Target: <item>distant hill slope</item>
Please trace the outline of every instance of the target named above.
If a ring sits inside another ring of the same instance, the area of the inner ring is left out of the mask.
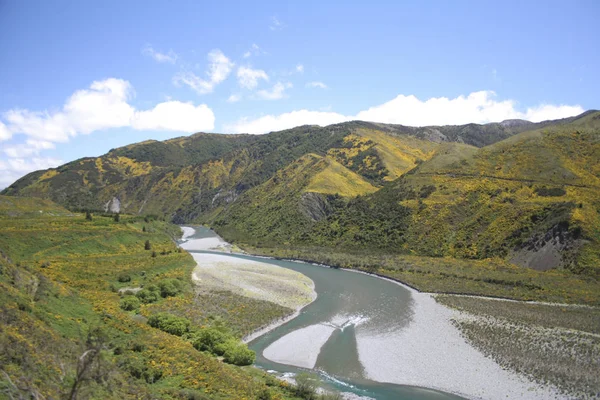
[[[31,173],[4,190],[3,194],[51,199],[68,208],[162,215],[178,223],[193,221],[214,224],[227,238],[257,245],[336,246],[353,251],[377,251],[466,258],[503,257],[521,265],[542,269],[566,266],[576,271],[596,271],[599,259],[598,204],[600,183],[598,138],[600,130],[600,112],[589,111],[577,117],[537,123],[518,120],[482,125],[412,127],[356,121],[323,127],[305,126],[259,136],[239,135],[197,134],[161,142],[149,141],[115,149],[102,157],[81,159],[55,169]]]
[[[562,267],[593,276],[600,277],[600,183],[598,176],[600,161],[600,113],[588,113],[583,118],[522,133],[481,149],[458,143],[449,143],[438,146],[430,158],[374,193],[355,198],[326,195],[311,196],[308,207],[306,190],[283,190],[274,204],[272,193],[298,180],[295,176],[276,185],[263,184],[247,192],[217,217],[209,220],[227,237],[261,247],[276,247],[282,244],[301,247],[332,247],[355,253],[383,252],[478,259],[501,257],[521,265],[543,270]],[[306,216],[305,208],[319,210]]]

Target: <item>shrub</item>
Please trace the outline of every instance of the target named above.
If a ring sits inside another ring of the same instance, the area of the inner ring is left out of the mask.
[[[215,328],[206,328],[200,330],[196,335],[192,343],[195,348],[200,351],[207,351],[214,354],[218,355],[222,355],[222,353],[218,354],[217,351],[218,351],[217,347],[228,339],[229,335],[222,331]]]
[[[567,193],[566,192],[563,188],[554,188],[540,187],[535,189],[535,193],[539,196],[548,197],[558,197],[563,196]]]
[[[142,302],[146,304],[150,303],[154,303],[160,299],[160,291],[156,286],[152,285],[147,288],[145,288],[137,292],[136,295],[140,300]]]
[[[151,316],[148,320],[148,324],[153,327],[159,329],[163,331],[177,336],[181,336],[189,331],[190,323],[188,319],[182,317],[178,317],[174,315],[166,313],[159,313]]]
[[[158,283],[158,288],[160,289],[160,293],[163,298],[175,296],[182,291],[182,282],[176,279],[166,279]]]
[[[121,309],[125,310],[126,311],[131,311],[139,309],[140,305],[140,301],[137,297],[133,296],[127,296],[121,300],[120,305]]]
[[[151,255],[154,259],[155,257],[156,259],[157,255],[156,251],[153,251]]]
[[[228,363],[240,366],[249,365],[253,364],[255,360],[255,352],[249,349],[245,344],[234,339],[231,339],[224,343],[224,351],[223,355],[225,363]]]
[[[144,245],[144,249],[147,250],[151,250],[151,244],[149,240],[146,240]]]
[[[272,398],[271,391],[267,388],[266,388],[260,392],[257,396],[257,400],[271,400]]]
[[[114,218],[114,221],[118,223],[119,221],[120,223],[120,214],[118,213],[116,213],[113,218]]]
[[[318,379],[310,374],[306,373],[299,373],[295,378],[296,384],[295,391],[295,395],[304,399],[309,400],[316,400],[316,391],[319,383]]]
[[[122,283],[130,282],[131,280],[131,276],[127,274],[122,274],[117,277],[118,281]]]

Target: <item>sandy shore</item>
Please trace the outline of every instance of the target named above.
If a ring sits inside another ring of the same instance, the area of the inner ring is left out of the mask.
[[[182,238],[185,242],[181,243],[179,247],[189,251],[208,251],[206,250],[226,252],[230,253],[232,250],[232,245],[219,237],[210,237],[206,238],[190,239],[196,232],[194,228],[186,226],[181,227],[183,233]]]
[[[275,362],[299,367],[312,369],[315,365],[321,349],[327,341],[336,328],[330,325],[320,324],[305,327],[294,331],[282,337],[267,347],[263,352],[263,356],[268,359]]]
[[[413,317],[411,323],[400,331],[383,335],[374,335],[357,330],[357,344],[360,361],[368,378],[377,381],[426,387],[456,394],[473,399],[552,399],[565,398],[552,387],[540,385],[518,374],[504,369],[469,344],[451,321],[471,317],[437,303],[433,295],[419,292],[398,282],[379,277],[404,287],[410,291],[413,299]],[[363,272],[348,270],[357,273]]]
[[[304,275],[297,272],[269,264],[256,261],[236,258],[223,254],[191,253],[198,265],[193,271],[192,278],[199,288],[203,290],[228,290],[244,296],[269,301],[294,310],[300,308],[313,301],[316,295],[313,281]]]

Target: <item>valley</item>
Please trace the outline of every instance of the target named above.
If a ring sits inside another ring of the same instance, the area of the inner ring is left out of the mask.
[[[501,123],[416,128],[356,121],[327,126],[304,126],[264,135],[225,135],[200,133],[163,142],[147,141],[115,149],[100,157],[79,159],[57,168],[34,172],[9,185],[0,196],[0,233],[3,335],[0,339],[4,378],[0,377],[2,393],[60,398],[77,389],[88,398],[299,398],[303,372],[314,372],[326,390],[373,398],[595,398],[600,389],[597,375],[600,282],[600,112],[590,111],[575,117],[539,123]],[[78,381],[78,354],[94,350],[93,374]],[[340,397],[333,392],[320,394],[323,399]]]

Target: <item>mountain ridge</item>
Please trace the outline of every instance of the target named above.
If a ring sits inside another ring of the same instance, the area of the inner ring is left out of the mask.
[[[48,198],[68,208],[163,215],[177,223],[198,222],[213,225],[229,239],[261,246],[340,246],[347,249],[464,258],[503,257],[521,265],[542,268],[536,254],[543,250],[552,254],[551,268],[568,268],[596,275],[600,239],[597,197],[600,184],[600,112],[590,110],[578,116],[552,121],[525,123],[416,127],[353,121],[322,127],[307,125],[263,135],[198,133],[161,142],[149,141],[113,149],[101,157],[80,159],[54,169],[32,172],[4,190],[2,194]]]

